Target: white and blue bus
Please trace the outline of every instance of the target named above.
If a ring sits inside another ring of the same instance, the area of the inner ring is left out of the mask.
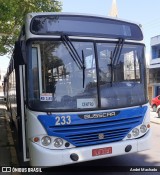
[[[149,108],[147,94],[146,69],[145,58],[145,46],[143,42],[143,37],[141,25],[123,20],[106,17],[80,14],[60,13],[47,13],[31,13],[27,15],[25,22],[18,40],[15,44],[14,50],[5,79],[5,90],[7,106],[11,113],[11,118],[17,128],[19,141],[24,161],[30,161],[30,166],[41,166],[46,167],[63,165],[104,158],[146,150],[150,148],[150,129]]]

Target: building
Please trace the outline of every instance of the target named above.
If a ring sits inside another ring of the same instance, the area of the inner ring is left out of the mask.
[[[109,16],[114,17],[118,17],[118,10],[116,0],[113,0],[112,2],[112,6],[110,12],[109,11]]]
[[[148,85],[149,98],[150,100],[154,97],[158,95],[160,95],[160,35],[156,36],[155,36],[151,38],[151,59],[149,69],[150,67],[149,72],[149,87]]]

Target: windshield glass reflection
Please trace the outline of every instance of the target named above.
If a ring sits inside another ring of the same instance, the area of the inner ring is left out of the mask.
[[[139,105],[145,102],[146,99],[145,94],[145,84],[142,72],[145,70],[144,61],[144,49],[142,45],[133,45],[124,43],[121,47],[121,52],[117,56],[113,56],[116,47],[116,43],[97,43],[95,48],[94,43],[90,42],[70,41],[73,46],[72,49],[76,50],[80,64],[77,64],[77,58],[73,56],[73,52],[67,47],[65,42],[61,41],[34,41],[32,44],[31,55],[32,53],[31,61],[28,67],[29,82],[28,84],[30,88],[28,93],[29,97],[29,105],[37,110],[41,106],[42,110],[57,110],[61,109],[66,110],[75,110],[79,109],[83,110],[101,108],[109,109],[127,106]]]

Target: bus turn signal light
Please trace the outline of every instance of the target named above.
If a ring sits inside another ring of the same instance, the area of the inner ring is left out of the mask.
[[[39,142],[40,138],[39,140],[39,137],[34,137],[33,140],[35,142]]]

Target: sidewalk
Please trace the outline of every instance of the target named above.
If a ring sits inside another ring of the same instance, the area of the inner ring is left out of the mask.
[[[10,167],[18,167],[18,162],[15,147],[12,135],[12,131],[9,124],[9,119],[6,114],[6,108],[3,102],[4,101],[0,101],[0,166],[1,170],[5,171],[6,170],[10,171],[9,170]],[[14,174],[10,172],[8,172],[4,174],[10,175]],[[13,175],[18,175],[21,173],[13,173],[15,174]]]
[[[159,118],[157,113],[156,112],[152,112],[152,109],[150,109],[151,113],[150,111],[150,121],[153,123],[160,124],[160,118]]]

